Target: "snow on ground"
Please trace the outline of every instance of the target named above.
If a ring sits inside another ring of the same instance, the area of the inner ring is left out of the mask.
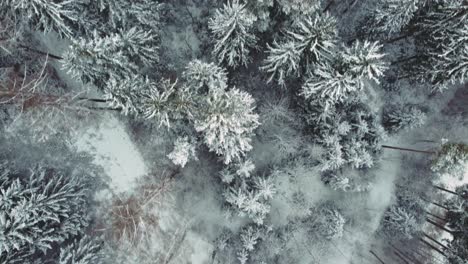
[[[79,151],[84,151],[92,154],[95,158],[94,162],[98,165],[102,166],[107,173],[111,180],[109,184],[114,192],[119,192],[130,191],[134,185],[135,179],[146,174],[148,170],[141,155],[133,144],[124,127],[114,115],[107,114],[106,122],[97,127],[93,127],[86,129],[76,141],[75,145]]]

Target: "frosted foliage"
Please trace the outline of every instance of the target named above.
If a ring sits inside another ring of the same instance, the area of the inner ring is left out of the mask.
[[[429,72],[431,80],[434,84],[439,84],[441,88],[445,88],[447,84],[452,84],[463,83],[468,77],[468,25],[464,25],[461,29],[457,29],[449,36],[448,41],[443,41],[443,37],[439,40],[443,43],[442,48],[442,52],[433,54],[433,59],[431,64],[431,68]]]
[[[420,127],[425,124],[427,118],[426,114],[416,107],[412,107],[408,109],[401,108],[391,112],[387,114],[386,118],[386,122],[389,127],[391,131],[398,131],[402,129],[412,129]]]
[[[251,160],[245,160],[245,161],[238,163],[237,166],[236,174],[241,177],[248,178],[250,177],[252,172],[255,168],[255,166]]]
[[[315,14],[312,16],[307,16],[303,19],[297,22],[295,29],[287,32],[291,39],[297,46],[301,53],[303,53],[305,58],[306,64],[308,66],[313,62],[318,61],[323,58],[326,58],[332,54],[337,42],[337,20],[327,13],[319,15],[320,14]]]
[[[66,20],[76,20],[77,18],[70,8],[72,1],[60,1],[38,0],[2,0],[0,3],[0,16],[15,17],[17,21],[26,22],[34,29],[47,32],[51,31],[55,31],[63,36],[67,36],[71,35],[71,31],[66,24]]]
[[[326,59],[332,55],[337,41],[337,29],[336,27],[337,21],[327,13],[323,14],[316,14],[306,17],[300,20],[294,25],[292,29],[287,31],[284,39],[279,42],[275,41],[272,46],[268,45],[268,56],[265,61],[262,69],[270,74],[269,82],[275,79],[280,85],[284,85],[286,78],[300,75],[303,70],[309,70],[316,67],[313,64],[321,60]]]
[[[268,82],[270,82],[275,78],[280,85],[284,85],[286,78],[298,74],[299,67],[299,63],[301,58],[301,52],[295,43],[291,41],[286,42],[278,44],[275,40],[272,46],[268,45],[268,56],[264,63],[266,65],[261,68],[265,71],[270,74],[270,79],[269,77]]]
[[[386,233],[390,236],[394,236],[395,232],[401,235],[407,239],[411,239],[416,232],[418,231],[419,227],[417,223],[416,218],[404,209],[404,208],[393,206],[388,210],[387,210],[384,216],[384,220],[383,226]]]
[[[320,1],[318,0],[278,0],[278,2],[281,7],[283,12],[287,14],[293,14],[297,13],[304,14],[309,14],[313,12],[318,10],[320,6]]]
[[[137,115],[138,102],[140,89],[144,89],[144,86],[151,85],[148,79],[143,79],[133,76],[133,78],[128,78],[121,80],[110,79],[104,89],[104,98],[108,103],[111,108],[120,109],[122,114],[126,115],[133,114]]]
[[[379,77],[383,76],[384,72],[387,68],[387,64],[383,60],[384,55],[380,51],[382,47],[376,42],[372,43],[366,41],[362,43],[357,41],[349,48],[345,47],[343,52],[331,63],[321,63],[313,70],[303,86],[301,93],[304,97],[309,98],[313,96],[317,96],[324,99],[328,102],[344,101],[350,93],[362,90],[364,86],[365,81],[372,81],[379,82]]]
[[[448,174],[454,177],[458,177],[462,178],[465,172],[468,165],[468,145],[461,143],[447,143],[442,146],[441,150],[437,153],[437,157],[433,161],[430,169],[434,172],[442,174]]]
[[[160,126],[171,127],[171,121],[179,120],[185,117],[192,117],[193,99],[193,95],[186,86],[178,87],[176,86],[177,82],[172,82],[167,79],[163,79],[158,84],[149,86],[149,89],[141,90],[141,98],[140,107],[141,115],[146,119],[151,119],[156,121]]]
[[[277,191],[271,177],[267,178],[259,177],[252,177],[255,179],[249,181],[234,179],[236,185],[227,188],[224,194],[226,201],[237,210],[240,216],[247,216],[259,225],[263,224],[264,219],[269,212],[270,207],[267,203]]]
[[[348,72],[343,72],[330,64],[319,64],[313,71],[313,73],[306,81],[302,87],[301,95],[308,99],[312,96],[318,96],[332,102],[337,101],[343,101],[349,93],[361,90],[362,88],[362,83],[360,80],[356,79]]]
[[[250,49],[256,44],[256,37],[252,33],[256,17],[245,8],[245,4],[241,4],[238,0],[233,0],[224,5],[224,8],[216,10],[214,17],[209,20],[209,27],[213,34],[215,40],[215,44],[213,52],[220,63],[225,62],[232,67],[236,67],[239,65],[248,65]]]
[[[133,28],[129,30],[120,32],[116,34],[112,34],[106,37],[102,37],[95,31],[90,39],[81,38],[75,41],[71,44],[70,49],[65,55],[63,63],[63,67],[76,78],[80,78],[85,82],[91,82],[95,84],[99,87],[103,87],[102,82],[111,78],[117,79],[124,79],[126,76],[136,72],[142,66],[148,66],[158,61],[157,48],[155,44],[155,36],[148,32]]]
[[[366,41],[362,42],[356,40],[350,48],[345,48],[343,55],[344,62],[349,65],[349,69],[353,76],[355,76],[359,79],[371,80],[379,83],[379,77],[383,76],[388,67],[386,62],[383,59],[385,55],[381,51],[384,45],[381,45],[377,42],[370,42]]]
[[[196,150],[194,145],[190,142],[188,137],[179,137],[175,142],[173,151],[169,154],[166,156],[176,165],[180,165],[181,167],[185,167],[185,166],[190,159],[196,159]]]
[[[352,166],[355,168],[369,168],[374,165],[375,155],[380,150],[380,141],[386,137],[385,131],[380,124],[376,114],[371,111],[365,105],[358,103],[347,103],[330,106],[327,110],[323,111],[323,106],[318,107],[311,105],[308,112],[309,118],[308,123],[314,127],[314,134],[320,138],[319,143],[323,145],[326,151],[321,158],[321,168],[323,171],[336,170],[346,165]]]
[[[337,209],[333,208],[328,208],[331,207],[326,205],[319,208],[315,209],[311,211],[311,231],[316,234],[330,240],[339,238],[343,236],[344,228],[346,221],[345,219]]]
[[[222,68],[213,63],[209,63],[203,62],[199,60],[194,60],[189,63],[186,68],[183,74],[185,80],[188,86],[196,90],[200,90],[206,88],[210,90],[218,90],[216,89],[225,90],[227,87],[227,75],[226,71]]]
[[[260,237],[260,231],[255,228],[251,226],[246,227],[248,228],[243,229],[240,235],[242,246],[245,250],[249,251],[249,252],[254,250],[257,243]]]
[[[258,31],[263,32],[267,31],[269,27],[271,22],[270,15],[270,11],[274,4],[274,0],[247,0],[247,6],[249,10],[251,10],[256,17],[257,19],[255,23],[255,25]]]
[[[77,179],[63,176],[53,171],[38,167],[31,171],[29,177],[20,178],[6,167],[2,167],[0,173],[0,187],[2,191],[0,195],[0,262],[13,263],[23,263],[21,257],[39,253],[52,249],[54,245],[82,232],[83,228],[87,226],[88,217],[85,208],[87,194],[84,190],[86,186]]]
[[[61,249],[60,251],[60,255],[58,264],[86,264],[103,263],[103,256],[101,252],[102,247],[101,243],[85,235],[84,237],[70,245]]]
[[[380,6],[376,9],[375,13],[375,17],[378,26],[377,29],[384,32],[391,34],[400,32],[411,20],[418,9],[421,1],[419,0],[381,0],[379,4]]]
[[[234,88],[226,92],[222,91],[217,91],[209,94],[204,108],[199,117],[195,119],[195,129],[199,132],[203,132],[204,141],[210,150],[223,157],[225,165],[235,160],[239,160],[244,154],[252,149],[251,142],[251,136],[260,123],[258,122],[259,116],[254,111],[254,99],[247,93]]]

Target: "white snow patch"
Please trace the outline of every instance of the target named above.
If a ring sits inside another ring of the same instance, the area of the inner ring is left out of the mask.
[[[102,166],[111,179],[110,187],[116,192],[122,192],[129,191],[134,187],[135,179],[148,173],[148,171],[143,158],[132,142],[124,127],[115,116],[108,114],[108,118],[103,118],[106,122],[98,127],[89,128],[82,133],[80,137],[76,140],[75,145],[79,151],[84,151],[94,155],[96,164]]]

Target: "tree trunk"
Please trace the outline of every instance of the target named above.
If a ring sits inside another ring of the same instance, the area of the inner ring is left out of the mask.
[[[442,251],[434,246],[428,242],[421,238],[419,238],[419,240],[429,247],[442,255],[446,257],[446,254]]]
[[[369,252],[382,264],[386,264],[382,259],[378,257],[378,255],[371,250]]]
[[[392,252],[406,264],[412,264],[406,260],[398,251],[395,250]]]
[[[427,214],[442,221],[447,221],[447,220],[430,212],[428,211],[426,211]]]
[[[443,205],[436,202],[433,202],[426,199],[422,197],[420,197],[421,199],[422,200],[428,203],[430,203],[444,209],[448,211],[450,211],[450,208],[447,207]]]
[[[438,241],[434,238],[424,232],[423,231],[423,235],[435,243],[443,248],[443,249],[448,250],[448,247],[447,247]]]
[[[333,4],[334,4],[335,0],[330,0],[325,8],[322,12],[324,13],[328,11]]]
[[[436,185],[433,185],[434,188],[441,190],[454,195],[461,196],[461,195],[455,192],[444,188]]]
[[[78,100],[84,100],[92,102],[105,103],[109,101],[105,99],[96,98],[93,98],[79,97]]]
[[[431,224],[453,235],[453,232],[455,231],[450,230],[439,224],[433,221],[428,218],[426,218],[426,221]]]
[[[401,250],[392,244],[390,244],[392,248],[396,251],[401,255],[411,262],[411,263],[422,264],[421,262],[420,262],[412,256],[405,252]]]
[[[346,13],[356,4],[357,0],[353,0],[346,8],[342,13],[341,15],[344,15]]]
[[[390,149],[406,151],[414,152],[428,154],[433,154],[436,152],[432,151],[428,151],[412,149],[406,148],[396,147],[384,145],[382,145],[382,148],[386,148]]]
[[[412,55],[414,56],[400,58],[395,61],[392,61],[391,64],[392,65],[400,64],[411,60],[421,58],[422,56],[418,54],[416,55]]]
[[[18,46],[29,51],[42,55],[47,56],[54,59],[59,60],[63,60],[63,57],[62,57],[52,54],[35,49],[24,45],[19,44],[21,45]]]

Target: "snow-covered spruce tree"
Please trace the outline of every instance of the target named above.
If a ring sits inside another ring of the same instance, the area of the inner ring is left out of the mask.
[[[306,72],[312,68],[312,65],[320,61],[328,59],[332,54],[337,42],[337,30],[336,26],[337,22],[334,18],[327,13],[323,14],[315,13],[298,21],[291,30],[286,31],[286,35],[283,40],[275,41],[273,45],[268,47],[268,56],[262,69],[270,74],[270,81],[276,78],[279,84],[284,84],[285,78],[300,74]]]
[[[403,129],[412,129],[420,127],[425,124],[427,117],[425,113],[416,107],[401,107],[403,108],[398,108],[389,112],[384,114],[384,123],[387,128],[392,132],[396,132]]]
[[[284,85],[287,77],[299,76],[299,65],[301,58],[301,52],[297,45],[293,41],[289,41],[282,43],[278,43],[275,41],[272,46],[268,45],[268,56],[265,61],[265,66],[262,67],[263,70],[270,74],[268,81],[270,83],[273,79],[277,80],[278,84]]]
[[[142,0],[129,1],[127,0],[98,0],[94,1],[71,1],[70,5],[72,5],[75,12],[79,14],[80,19],[71,22],[70,25],[79,36],[93,37],[93,31],[98,31],[100,35],[107,35],[135,27],[144,31],[149,31],[153,34],[158,33],[160,26],[160,11],[161,5],[152,1]]]
[[[255,168],[254,164],[249,159],[234,165],[229,165],[229,167],[220,172],[221,179],[227,186],[224,195],[227,203],[238,212],[239,216],[246,216],[253,220],[256,223],[260,225],[264,223],[264,220],[269,212],[270,207],[268,203],[276,192],[276,189],[273,180],[273,176],[266,177],[262,177],[252,174]]]
[[[80,38],[73,41],[63,60],[63,67],[76,78],[80,78],[85,83],[90,82],[102,89],[106,84],[107,80],[111,79],[122,80],[127,76],[132,74],[136,74],[141,67],[148,66],[158,61],[157,44],[155,36],[151,32],[145,31],[135,28],[102,37],[95,30],[91,38]]]
[[[466,200],[468,193],[468,185],[464,185],[459,187],[455,190],[458,193],[466,195],[464,196],[456,196],[452,197],[449,201],[450,204],[456,204],[457,206],[453,206],[454,210],[450,210],[447,214],[448,225],[453,232],[453,240],[450,241],[446,250],[447,256],[450,262],[456,264],[464,264],[468,258],[468,234],[465,232],[468,228],[468,200]]]
[[[335,206],[329,204],[325,204],[318,207],[311,209],[310,218],[306,221],[309,226],[309,232],[313,234],[330,240],[339,238],[343,236],[344,228],[346,221],[345,219]]]
[[[351,93],[362,90],[366,81],[372,81],[379,82],[379,79],[387,68],[387,63],[383,60],[384,54],[381,53],[382,46],[375,42],[372,43],[367,41],[363,42],[356,41],[350,48],[345,47],[343,52],[339,54],[330,62],[319,63],[309,74],[309,76],[303,86],[301,93],[306,99],[314,96],[322,98],[328,103],[343,101]]]
[[[436,173],[441,174],[448,174],[454,177],[463,177],[466,172],[468,164],[468,145],[463,143],[450,143],[450,142],[443,145],[440,151],[437,152],[437,155],[433,161],[432,160],[431,170]]]
[[[88,236],[84,236],[78,240],[75,240],[71,245],[64,247],[60,249],[60,254],[58,264],[95,264],[104,263],[103,258],[103,254],[101,253],[102,247],[102,242],[96,240]]]
[[[378,8],[374,12],[374,18],[377,24],[376,31],[386,33],[389,35],[401,32],[403,28],[409,24],[411,20],[414,16],[416,12],[425,1],[423,0],[380,0],[378,4]]]
[[[149,85],[147,89],[140,90],[139,107],[139,112],[142,117],[146,119],[155,119],[159,124],[161,126],[171,127],[172,122],[186,118],[192,118],[197,109],[195,107],[197,103],[195,96],[190,88],[184,85],[180,86],[177,85],[177,81],[172,82],[168,79],[163,79],[158,83]]]
[[[15,172],[6,164],[2,164],[0,174],[0,263],[27,263],[27,257],[34,255],[36,259],[44,257],[49,250],[54,251],[58,244],[81,233],[88,224],[88,220],[86,208],[87,200],[87,188],[83,180],[77,177],[63,175],[58,171],[41,167],[35,167],[29,172]]]
[[[111,108],[120,110],[122,114],[127,115],[138,115],[139,102],[141,97],[141,92],[145,90],[150,89],[151,85],[155,85],[147,78],[141,78],[136,75],[134,75],[121,80],[117,80],[113,78],[109,79],[106,86],[104,88],[104,99],[108,104]]]
[[[187,163],[188,161],[192,159],[196,160],[197,159],[195,146],[189,139],[190,138],[186,136],[184,137],[178,137],[174,143],[174,148],[172,152],[167,155],[167,156],[175,165],[179,165],[183,168]]]
[[[216,10],[216,14],[209,20],[209,27],[212,32],[215,39],[215,45],[213,51],[213,53],[217,58],[220,63],[225,62],[228,66],[235,67],[242,65],[246,66],[249,60],[250,49],[254,47],[257,41],[255,36],[252,32],[254,28],[255,16],[246,9],[246,5],[240,2],[240,0],[233,0],[225,4],[223,8]]]
[[[266,32],[274,21],[270,17],[271,10],[274,4],[274,0],[247,0],[247,8],[253,13],[256,18],[255,24],[254,24],[256,28],[259,32]]]
[[[306,121],[312,130],[313,134],[318,137],[318,143],[325,147],[325,151],[321,158],[321,166],[323,171],[335,170],[347,165],[357,168],[369,168],[373,166],[380,149],[380,142],[385,138],[386,134],[384,129],[380,124],[377,114],[373,112],[365,105],[358,100],[330,105],[325,111],[325,105],[306,103],[305,112]]]
[[[183,77],[187,86],[195,90],[199,93],[206,93],[210,90],[218,90],[216,89],[225,90],[227,87],[227,75],[226,70],[218,66],[214,63],[208,63],[198,60],[193,60],[187,65],[185,70],[183,73]]]
[[[395,237],[396,236],[401,237],[405,239],[409,239],[413,238],[418,231],[419,231],[420,227],[415,216],[406,210],[402,207],[396,206],[392,206],[384,213],[383,224],[383,229],[385,233],[391,237]]]
[[[297,15],[298,16],[307,15],[317,11],[320,7],[320,0],[278,0],[278,3],[281,8],[281,9],[286,15],[293,16]]]
[[[203,134],[204,141],[210,150],[223,157],[224,163],[228,164],[235,160],[239,160],[244,154],[252,149],[251,142],[251,137],[254,131],[259,125],[259,117],[254,111],[254,107],[255,100],[247,93],[234,88],[228,91],[214,91],[207,95],[197,116],[194,120],[195,129]]]
[[[462,83],[468,79],[468,25],[464,25],[464,27],[456,30],[448,36],[448,39],[437,38],[441,41],[441,50],[438,52],[431,52],[429,58],[427,65],[431,65],[432,66],[427,66],[422,70],[428,70],[428,75],[433,85],[436,85],[437,89],[441,90],[445,89],[448,84],[455,84]]]
[[[468,27],[465,22],[468,18],[468,2],[461,0],[455,0],[453,1],[427,1],[424,7],[424,12],[418,12],[418,16],[415,18],[414,29],[407,35],[414,37],[417,52],[414,56],[417,60],[416,62],[408,63],[406,71],[410,72],[409,76],[413,76],[423,82],[427,82],[431,84],[434,90],[445,90],[450,84],[459,83],[463,83],[467,77],[468,71],[468,64],[465,63],[468,56],[468,48],[467,39]]]
[[[15,17],[16,23],[25,23],[32,29],[47,32],[54,31],[63,36],[72,36],[72,31],[67,25],[67,21],[74,21],[78,19],[77,15],[71,8],[72,4],[71,1],[67,1],[63,0],[59,1],[35,0],[2,0],[0,3],[0,17]]]

